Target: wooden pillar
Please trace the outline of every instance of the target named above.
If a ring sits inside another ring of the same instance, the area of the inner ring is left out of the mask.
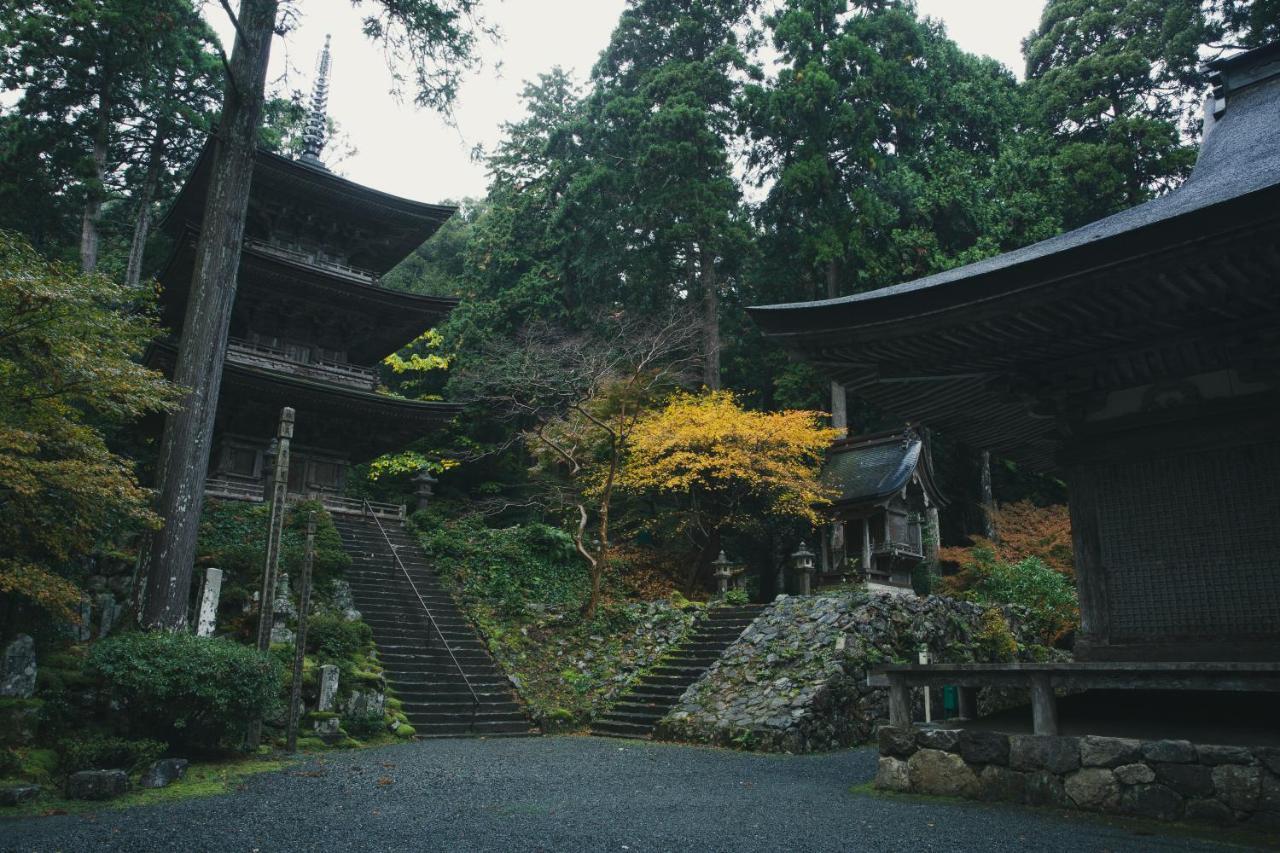
[[[911,691],[903,678],[890,675],[889,700],[890,725],[896,728],[909,728],[911,724]]]
[[[966,720],[972,720],[978,718],[977,705],[978,687],[960,686],[957,691],[958,718]]]
[[[1036,673],[1031,676],[1031,700],[1033,716],[1033,733],[1039,735],[1058,735],[1058,719],[1056,701],[1051,682],[1047,673]]]

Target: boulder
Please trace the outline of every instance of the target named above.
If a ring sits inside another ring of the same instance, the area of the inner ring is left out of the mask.
[[[1189,800],[1185,803],[1185,819],[1192,821],[1224,826],[1234,823],[1234,815],[1231,809],[1219,800],[1211,798],[1198,798]]]
[[[157,761],[142,775],[139,785],[143,788],[163,788],[174,782],[181,780],[185,776],[189,763],[187,759],[179,758],[170,758]]]
[[[1198,757],[1200,763],[1211,765],[1233,764],[1246,765],[1253,763],[1253,755],[1249,748],[1238,746],[1210,745],[1197,745],[1196,749]]]
[[[1025,794],[1026,780],[1024,774],[998,765],[986,765],[978,776],[980,798],[986,801],[1021,803]]]
[[[1215,792],[1211,768],[1202,765],[1169,763],[1157,763],[1152,765],[1158,781],[1168,786],[1184,797],[1188,798],[1212,796]]]
[[[1255,810],[1258,805],[1261,792],[1262,771],[1260,767],[1225,764],[1213,767],[1211,777],[1217,798],[1233,809],[1246,812]]]
[[[1038,770],[1025,774],[1025,803],[1032,805],[1059,806],[1070,806],[1071,802],[1066,795],[1063,784],[1058,775],[1046,770]]]
[[[1111,768],[1124,764],[1128,764],[1139,760],[1141,756],[1141,742],[1136,739],[1094,736],[1086,736],[1080,740],[1080,762],[1085,767],[1106,767]]]
[[[890,726],[881,726],[878,732],[879,754],[907,758],[915,751],[915,731],[909,728],[897,728]]]
[[[1133,763],[1116,767],[1113,772],[1118,781],[1127,785],[1147,784],[1155,781],[1155,772],[1145,764]]]
[[[31,698],[35,691],[37,668],[34,641],[29,635],[20,634],[6,646],[0,661],[0,697]]]
[[[86,770],[71,774],[67,781],[67,795],[68,799],[91,800],[107,800],[124,794],[128,788],[128,774],[123,770]]]
[[[955,751],[960,738],[960,731],[955,729],[929,728],[919,729],[916,736],[916,743],[921,747],[948,751]]]
[[[908,761],[908,775],[912,791],[919,793],[972,798],[979,793],[978,780],[974,772],[960,756],[932,749],[919,749]]]
[[[1064,792],[1081,809],[1104,811],[1113,811],[1118,807],[1120,799],[1120,786],[1112,771],[1104,768],[1093,767],[1079,770],[1068,776],[1064,783]]]
[[[905,792],[911,791],[911,783],[908,771],[908,762],[897,758],[889,757],[880,757],[875,782],[875,787],[882,790]]]
[[[1065,774],[1080,768],[1080,751],[1077,739],[1071,737],[1042,735],[1014,735],[1009,737],[1009,766],[1019,770],[1030,770],[1045,769],[1057,774]]]
[[[38,785],[14,785],[16,786],[0,787],[0,806],[15,806],[37,799],[42,787]]]
[[[1008,765],[1010,760],[1010,736],[994,732],[990,732],[963,730],[958,741],[958,751],[965,761],[972,764],[987,764]]]
[[[1143,755],[1148,761],[1166,763],[1192,763],[1197,761],[1197,752],[1195,746],[1187,740],[1162,740],[1160,741],[1149,741],[1143,744]]]
[[[1176,820],[1181,816],[1183,807],[1183,798],[1169,787],[1159,784],[1138,784],[1126,791],[1123,796],[1122,807],[1126,813],[1148,818],[1167,821]]]

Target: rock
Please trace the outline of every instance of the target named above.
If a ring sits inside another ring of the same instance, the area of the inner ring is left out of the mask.
[[[960,756],[932,749],[919,749],[908,761],[908,774],[912,791],[943,796],[973,797],[980,791],[976,775]]]
[[[915,749],[915,732],[911,729],[904,729],[887,726],[881,726],[878,733],[879,752],[883,755],[895,756],[905,758],[911,756]]]
[[[0,663],[0,697],[23,698],[31,698],[35,690],[37,669],[34,642],[30,635],[20,634],[5,647]]]
[[[1261,786],[1261,794],[1258,806],[1259,811],[1272,812],[1280,816],[1280,778],[1264,773]]]
[[[908,792],[912,790],[908,769],[908,762],[897,758],[889,757],[880,757],[877,772],[874,784],[877,789],[901,792]]]
[[[0,788],[0,806],[16,806],[36,799],[41,791],[41,785],[17,785]]]
[[[1197,755],[1200,763],[1211,765],[1233,764],[1246,765],[1253,763],[1253,754],[1248,748],[1237,746],[1213,745],[1196,745]]]
[[[1183,805],[1183,798],[1169,787],[1159,784],[1139,784],[1126,791],[1123,796],[1122,808],[1126,813],[1159,820],[1176,820],[1181,816]]]
[[[1135,739],[1093,736],[1086,736],[1080,740],[1080,760],[1083,767],[1115,767],[1122,764],[1128,764],[1139,760],[1141,756],[1141,742]]]
[[[1133,763],[1116,767],[1114,773],[1117,780],[1124,784],[1129,785],[1145,784],[1153,782],[1156,778],[1153,770],[1145,764]]]
[[[138,786],[145,788],[163,788],[174,782],[179,781],[184,777],[189,764],[188,759],[178,758],[168,758],[154,762],[142,776]]]
[[[1267,747],[1265,748],[1254,748],[1254,755],[1268,770],[1280,777],[1280,748],[1274,747]]]
[[[916,736],[916,741],[918,745],[924,748],[938,749],[944,751],[955,751],[960,738],[960,731],[955,729],[929,728],[918,729]]]
[[[996,765],[986,765],[979,775],[979,797],[986,801],[1021,803],[1025,795],[1026,779],[1023,773]]]
[[[1104,768],[1093,767],[1079,770],[1068,776],[1064,783],[1064,792],[1080,808],[1089,810],[1112,811],[1116,809],[1120,800],[1120,787],[1112,771]]]
[[[339,684],[339,670],[337,666],[331,664],[327,664],[320,667],[320,683],[317,710],[322,711],[333,711]]]
[[[1234,823],[1234,815],[1231,809],[1219,800],[1211,798],[1199,798],[1188,800],[1185,805],[1185,818],[1192,821],[1224,826]]]
[[[1025,775],[1025,802],[1030,805],[1069,806],[1071,802],[1066,795],[1061,779],[1054,773],[1044,770],[1036,770]]]
[[[1015,769],[1024,770],[1045,769],[1057,774],[1065,774],[1080,767],[1080,752],[1077,739],[1071,737],[1040,735],[1014,735],[1009,738],[1010,749],[1009,756],[1009,765]]]
[[[965,761],[972,764],[987,764],[1008,765],[1010,758],[1010,736],[994,732],[962,730],[958,743],[958,751]]]
[[[1216,796],[1232,809],[1248,812],[1257,808],[1261,793],[1261,768],[1231,764],[1224,764],[1213,768],[1211,776]]]
[[[1184,740],[1163,740],[1146,742],[1143,746],[1143,755],[1148,761],[1166,763],[1191,763],[1197,761],[1197,753],[1193,744]]]
[[[1168,763],[1159,763],[1151,765],[1158,780],[1172,788],[1185,798],[1213,796],[1214,791],[1211,768],[1199,765]]]
[[[68,777],[66,790],[68,799],[91,800],[104,800],[123,795],[128,790],[128,774],[123,770],[87,770],[74,773]]]

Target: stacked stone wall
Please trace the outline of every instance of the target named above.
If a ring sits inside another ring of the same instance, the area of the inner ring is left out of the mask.
[[[1011,634],[992,637],[983,618],[988,608],[940,596],[922,597],[857,593],[795,597],[782,596],[761,615],[685,694],[656,730],[657,738],[764,751],[809,752],[845,747],[871,740],[878,724],[888,718],[887,690],[867,686],[868,671],[883,663],[915,661],[920,646],[927,647],[934,662],[969,662],[1013,659],[1003,642],[1019,641],[1019,657],[1043,659],[1053,653],[1030,645],[1033,637],[1020,627],[1019,613],[1007,608],[1002,614]],[[981,691],[979,705],[985,712],[1026,702],[1026,691]],[[934,691],[933,713],[942,713],[942,691]],[[916,691],[917,715],[923,717],[922,691]]]
[[[1280,748],[1204,745],[1182,740],[1146,740],[1093,736],[1045,736],[934,728],[903,729],[884,726],[879,731],[880,760],[875,786],[890,791],[938,795],[1144,817],[1164,821],[1185,821],[1223,826],[1238,825],[1267,832],[1280,831]]]

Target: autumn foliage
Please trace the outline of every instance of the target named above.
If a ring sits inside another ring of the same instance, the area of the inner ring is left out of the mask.
[[[65,619],[72,619],[81,592],[69,578],[75,564],[108,537],[136,527],[159,523],[149,506],[149,495],[137,482],[131,462],[108,449],[104,430],[123,425],[144,413],[164,410],[177,397],[171,384],[136,361],[156,330],[145,310],[121,310],[146,296],[99,275],[81,273],[42,259],[19,237],[0,231],[0,596],[21,598]]]
[[[1001,561],[1015,563],[1029,557],[1039,558],[1048,566],[1072,579],[1074,575],[1070,517],[1067,506],[1058,504],[1039,506],[1030,501],[1018,501],[996,508],[992,514],[999,541],[993,541],[974,536],[974,546],[988,546]],[[965,567],[972,559],[973,546],[967,547],[948,547],[940,549],[940,559],[945,562],[953,562]]]

